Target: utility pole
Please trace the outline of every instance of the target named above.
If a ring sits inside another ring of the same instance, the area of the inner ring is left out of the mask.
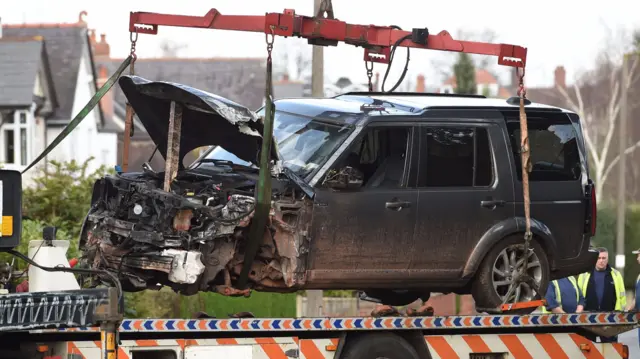
[[[324,67],[323,46],[312,45],[312,50],[312,97],[324,97]],[[317,13],[323,0],[314,0],[314,14],[318,14]]]
[[[324,60],[323,55],[323,46],[312,45],[312,74],[311,78],[312,84],[312,97],[318,98],[324,96],[324,68],[323,64]],[[323,304],[323,291],[319,290],[306,290],[306,296],[307,316],[323,316],[322,310]],[[314,14],[318,13],[322,0],[314,0]]]
[[[618,270],[622,271],[625,266],[625,237],[626,205],[626,150],[628,146],[627,140],[628,134],[628,93],[627,89],[629,80],[628,67],[628,60],[631,54],[624,54],[623,59],[621,78],[621,86],[622,90],[620,106],[620,114],[618,130],[619,153],[620,159],[618,164],[619,168],[618,181],[617,219],[616,240],[616,256],[615,265]]]

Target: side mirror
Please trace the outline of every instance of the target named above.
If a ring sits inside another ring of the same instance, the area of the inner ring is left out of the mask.
[[[10,170],[0,170],[0,251],[12,250],[20,244],[22,224],[22,179],[20,171]]]
[[[337,189],[356,189],[362,187],[364,175],[361,171],[355,168],[347,166],[339,170],[330,170],[325,178],[323,182],[323,186],[328,188]]]

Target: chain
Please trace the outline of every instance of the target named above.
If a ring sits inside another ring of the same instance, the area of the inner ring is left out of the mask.
[[[130,66],[130,75],[134,75],[135,72],[134,65],[137,58],[136,51],[136,44],[138,37],[138,33],[136,32],[130,32],[130,43],[131,41],[130,55],[132,56],[132,60]]]
[[[367,72],[368,82],[369,92],[373,92],[372,75],[373,77],[373,61],[365,61],[365,67]]]
[[[523,100],[526,98],[526,89],[524,85],[524,82],[525,70],[523,67],[521,74],[519,70],[515,70],[519,72],[519,87],[517,93],[519,97]]]
[[[272,52],[275,34],[274,36],[274,26],[270,26],[270,33],[266,33],[265,35],[266,39],[267,49],[268,54],[267,61],[270,65],[272,62]]]

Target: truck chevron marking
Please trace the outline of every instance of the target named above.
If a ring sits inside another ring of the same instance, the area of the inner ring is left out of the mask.
[[[329,318],[271,319],[213,319],[193,320],[127,319],[120,324],[120,332],[145,332],[188,331],[205,332],[209,331],[222,332],[272,331],[288,331],[292,329],[306,331],[331,330],[359,330],[364,329],[377,330],[400,329],[425,329],[429,330],[461,328],[482,328],[537,327],[562,327],[568,324],[600,326],[615,325],[637,325],[639,313],[604,314],[596,313],[594,314],[551,314],[520,316],[498,316],[486,315],[442,317],[420,317],[412,318],[400,317],[378,318]],[[57,331],[98,331],[98,328],[90,327],[81,328],[51,329]]]

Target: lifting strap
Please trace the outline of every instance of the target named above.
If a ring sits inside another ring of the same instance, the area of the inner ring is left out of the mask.
[[[541,290],[535,282],[526,272],[528,264],[528,260],[532,250],[530,243],[532,239],[530,211],[529,171],[531,171],[530,152],[528,133],[527,118],[525,109],[526,91],[524,83],[525,70],[523,66],[521,74],[519,74],[519,83],[518,94],[520,98],[519,107],[519,116],[521,140],[520,142],[521,164],[523,195],[525,222],[524,247],[524,256],[520,263],[519,271],[518,280],[513,281],[508,291],[503,300],[503,304],[506,304],[511,296],[519,287],[521,283],[527,283],[535,293],[539,294],[543,298],[546,293],[541,292]]]
[[[108,92],[131,62],[133,56],[129,56],[123,61],[113,75],[108,79],[83,108],[63,130],[44,150],[44,151],[23,170],[22,175],[38,163],[52,151],[56,147],[80,124],[99,102],[104,95]]]
[[[271,206],[271,183],[270,158],[273,135],[273,127],[275,107],[273,96],[272,65],[272,51],[274,39],[274,29],[272,26],[270,34],[266,34],[266,39],[268,55],[267,59],[266,70],[265,103],[265,114],[263,122],[263,133],[262,144],[260,152],[260,166],[255,209],[253,218],[250,229],[248,241],[245,251],[243,266],[238,281],[237,288],[241,290],[245,288],[250,270],[263,238],[267,221]]]

